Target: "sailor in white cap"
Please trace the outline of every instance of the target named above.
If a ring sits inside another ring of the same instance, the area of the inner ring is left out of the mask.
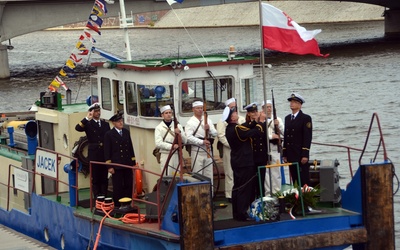
[[[222,154],[220,153],[220,157],[222,156],[224,169],[225,181],[225,196],[228,200],[228,202],[231,202],[233,185],[234,181],[233,180],[233,173],[230,161],[231,161],[231,150],[229,144],[225,135],[226,128],[228,124],[223,116],[223,118],[218,121],[217,126],[218,138],[218,142],[217,147],[219,151],[222,146]],[[236,102],[235,98],[231,98],[225,101],[225,105],[231,109],[234,108],[236,109]],[[238,123],[241,124],[245,122],[244,117],[238,115]],[[228,112],[225,109],[224,112]]]
[[[288,98],[287,100],[290,101],[294,100],[295,101],[299,102],[300,104],[304,104],[305,102],[304,98],[299,94],[297,93],[292,93]]]
[[[284,162],[298,162],[300,169],[300,177],[301,185],[310,184],[309,169],[308,161],[312,138],[312,120],[310,116],[301,112],[302,104],[306,102],[303,97],[296,93],[292,93],[287,100],[290,102],[291,113],[285,117],[285,126],[283,150],[283,158]],[[289,167],[293,183],[298,183],[298,178],[297,169],[295,165]]]
[[[192,108],[197,107],[203,107],[203,102],[201,101],[196,101],[192,103]]]
[[[231,108],[231,107],[236,106],[236,99],[234,98],[229,98],[231,99],[227,99],[225,102],[225,105]]]
[[[94,103],[88,108],[88,112],[85,118],[84,118],[76,125],[75,130],[79,132],[85,132],[88,142],[88,161],[105,162],[104,153],[104,134],[111,129],[109,123],[101,119],[100,120],[101,112],[100,103]],[[99,195],[107,196],[108,182],[108,173],[106,165],[94,164],[92,166],[92,187],[93,193],[95,200]]]
[[[215,128],[211,119],[209,117],[205,122],[203,114],[204,113],[202,101],[195,101],[192,105],[192,110],[194,115],[190,118],[186,124],[185,129],[188,144],[192,144],[190,153],[192,161],[192,172],[198,173],[207,177],[213,182],[213,175],[212,152],[211,148],[212,146],[213,138],[217,136],[217,132]],[[206,133],[208,130],[208,136],[206,139]]]
[[[284,129],[284,124],[281,118],[279,117],[274,118],[272,102],[270,99],[265,102],[267,103],[266,107],[267,117],[268,135],[270,151],[271,159],[271,164],[281,164],[281,152],[283,137]],[[281,172],[279,168],[275,167],[276,168],[271,168],[267,169],[266,174],[264,185],[265,187],[265,195],[270,196],[276,192],[281,190],[281,183],[282,179],[281,176]],[[263,111],[265,108],[263,105]],[[279,144],[281,145],[279,148],[278,145]]]
[[[170,105],[166,105],[160,108],[161,115],[163,119],[156,127],[154,136],[155,140],[155,145],[159,150],[161,154],[159,160],[161,171],[163,171],[166,161],[171,150],[176,150],[179,146],[176,142],[174,145],[175,136],[179,134],[182,139],[182,143],[185,144],[187,140],[182,126],[178,123],[176,127],[173,119],[173,111]],[[166,170],[165,175],[172,175],[175,171],[179,171],[178,167],[179,165],[179,155],[177,149],[171,157],[168,165]]]

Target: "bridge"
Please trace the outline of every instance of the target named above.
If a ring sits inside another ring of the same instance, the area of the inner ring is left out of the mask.
[[[94,0],[0,0],[0,78],[8,78],[10,74],[8,62],[8,54],[7,50],[13,47],[1,43],[5,41],[21,35],[45,29],[88,20],[88,10],[93,6]],[[355,2],[378,5],[388,8],[385,11],[385,36],[391,37],[396,36],[400,36],[400,0],[343,0],[349,2]],[[125,0],[126,11],[135,14],[165,10],[169,10],[170,7],[166,0]],[[174,4],[173,8],[185,8],[214,5],[228,4],[242,2],[255,2],[259,0],[184,0],[182,4]],[[118,0],[113,4],[107,4],[107,17],[118,16],[119,12],[119,5]]]

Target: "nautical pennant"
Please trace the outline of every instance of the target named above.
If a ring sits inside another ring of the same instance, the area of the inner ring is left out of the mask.
[[[99,26],[98,28],[95,24],[94,26],[90,21],[88,21],[86,27],[94,31],[100,35],[101,35],[101,31],[100,33]]]
[[[102,9],[104,13],[107,13],[106,3],[102,0],[95,0],[95,4],[100,8]]]
[[[100,27],[102,26],[103,20],[99,17],[96,15],[93,14],[89,16],[89,19],[94,22]]]
[[[81,34],[78,41],[75,45],[75,49],[79,50],[77,53],[72,52],[66,62],[60,70],[58,76],[52,81],[48,87],[48,91],[55,92],[61,85],[66,91],[68,88],[61,78],[62,77],[75,78],[76,76],[74,70],[77,64],[82,62],[83,58],[78,56],[85,56],[89,54],[89,49],[81,42],[86,39],[90,41],[92,45],[97,42],[89,31],[92,30],[101,36],[100,28],[104,21],[99,17],[105,15],[107,12],[106,2],[103,0],[95,0],[94,4],[88,19],[86,26],[88,30],[85,29],[83,34]]]

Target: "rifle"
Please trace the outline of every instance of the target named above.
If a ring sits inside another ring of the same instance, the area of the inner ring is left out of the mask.
[[[208,125],[208,116],[206,108],[206,101],[204,101],[203,106],[204,118],[204,122],[205,126]],[[208,139],[209,135],[209,129],[205,129],[205,140],[210,140]],[[211,146],[206,146],[207,148],[207,154],[208,152],[207,156],[209,159],[210,155],[210,150]]]
[[[174,143],[171,145],[178,144],[178,152],[179,162],[178,169],[180,176],[180,180],[183,181],[183,161],[182,142],[182,138],[180,134],[175,134]],[[175,110],[173,105],[171,105],[172,112],[173,112],[174,130],[175,131],[178,126],[179,123],[176,116]],[[174,151],[173,147],[172,146],[170,153],[170,154]]]
[[[271,89],[272,97],[273,115],[274,126],[275,134],[279,135],[278,136],[277,150],[279,154],[280,153],[282,152],[281,136],[281,132],[278,125],[275,124],[275,120],[277,119],[277,115],[276,110],[274,99],[273,89]]]

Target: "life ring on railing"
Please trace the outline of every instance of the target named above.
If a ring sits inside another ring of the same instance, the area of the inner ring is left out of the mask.
[[[88,147],[89,145],[88,140],[86,136],[83,136],[79,138],[79,140],[74,143],[74,146],[72,152],[73,157],[76,157],[82,164],[82,169],[81,171],[86,177],[89,173],[89,161],[90,163],[88,156]]]
[[[121,220],[121,221],[127,224],[135,224],[142,223],[144,222],[146,218],[145,219],[145,214],[140,214],[140,215],[136,213],[127,213]]]
[[[143,191],[142,175],[142,171],[138,169],[136,169],[135,172],[135,183],[136,191],[135,198],[136,198],[141,195],[142,195]]]

